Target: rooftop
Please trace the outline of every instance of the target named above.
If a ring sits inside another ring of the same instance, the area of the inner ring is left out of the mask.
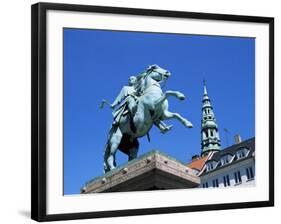
[[[231,145],[231,146],[224,149],[220,151],[214,153],[212,157],[210,158],[213,160],[219,161],[221,157],[228,154],[235,155],[236,152],[241,148],[247,148],[251,151],[249,152],[254,152],[255,150],[255,137],[248,139],[237,144]]]
[[[255,137],[248,139],[237,144],[235,144],[220,151],[215,152],[209,157],[208,161],[215,161],[217,164],[213,169],[206,172],[206,170],[203,171],[201,175],[203,175],[207,173],[213,172],[224,167],[226,167],[234,164],[247,159],[249,158],[253,158],[254,157],[255,147]],[[243,158],[237,158],[237,153],[241,148],[246,148],[248,151]],[[221,158],[227,155],[231,155],[231,159],[229,162],[229,163],[222,165],[221,162]]]
[[[201,171],[204,166],[206,161],[208,158],[207,154],[206,156],[200,157],[193,160],[189,163],[187,165],[189,168],[199,170],[197,171]]]

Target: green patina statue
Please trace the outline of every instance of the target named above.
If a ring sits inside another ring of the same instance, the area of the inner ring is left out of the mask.
[[[146,71],[136,76],[131,76],[129,79],[129,86],[124,86],[112,104],[109,103],[105,100],[102,101],[101,108],[103,108],[104,104],[108,104],[113,110],[113,123],[108,135],[104,153],[104,172],[108,172],[116,167],[115,154],[118,149],[128,155],[129,160],[136,159],[139,147],[138,138],[147,135],[154,124],[163,134],[172,129],[172,126],[167,126],[163,121],[163,120],[175,118],[181,122],[186,127],[191,128],[193,124],[177,113],[175,113],[168,111],[168,103],[167,98],[170,96],[174,96],[181,100],[185,100],[185,96],[181,93],[177,91],[167,91],[163,93],[161,87],[161,83],[166,81],[171,75],[168,71],[156,65],[152,65],[147,68]]]

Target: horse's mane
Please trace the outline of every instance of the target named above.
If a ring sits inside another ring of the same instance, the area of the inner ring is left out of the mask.
[[[136,76],[137,80],[135,85],[135,89],[136,89],[138,95],[141,95],[141,90],[142,92],[141,88],[143,84],[143,80],[156,68],[159,66],[156,65],[152,65],[148,67],[145,71],[141,73]]]
[[[147,70],[141,73],[136,76],[137,80],[138,81],[139,81],[144,78],[147,73]]]
[[[143,80],[144,80],[148,72],[146,71],[148,70],[145,71],[141,73],[136,76],[137,80],[135,84],[135,88],[138,95],[141,95],[141,88],[143,84]]]

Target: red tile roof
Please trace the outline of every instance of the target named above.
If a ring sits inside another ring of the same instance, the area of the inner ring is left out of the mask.
[[[187,165],[189,168],[194,169],[198,169],[196,170],[201,171],[204,166],[206,161],[208,158],[207,154],[206,156],[197,158],[198,159],[195,159],[188,164]]]

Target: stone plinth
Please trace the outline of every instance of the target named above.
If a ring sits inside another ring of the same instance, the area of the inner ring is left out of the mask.
[[[83,194],[101,192],[116,192],[135,191],[169,189],[181,189],[198,187],[200,184],[200,179],[195,174],[193,170],[189,168],[184,164],[169,156],[157,150],[152,151],[109,172],[86,183],[86,184],[81,190],[82,195]]]

